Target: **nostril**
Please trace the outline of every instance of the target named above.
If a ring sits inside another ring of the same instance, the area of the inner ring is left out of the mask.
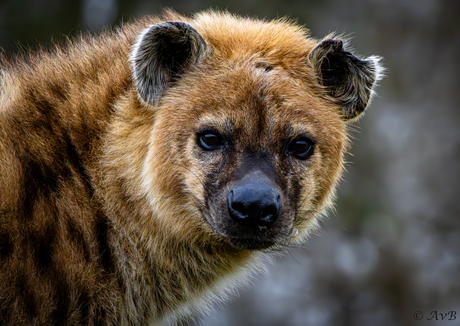
[[[263,226],[271,224],[275,222],[278,217],[279,212],[281,207],[281,198],[279,194],[276,199],[264,207],[263,208],[259,217],[259,224]]]
[[[247,211],[245,207],[244,203],[236,201],[237,202],[233,202],[232,209],[235,213],[237,213],[239,218],[246,218],[247,216]]]
[[[228,199],[228,207],[231,218],[240,223],[244,224],[248,223],[248,217],[247,215],[244,201],[238,200],[235,199],[235,197],[233,189],[229,192]]]

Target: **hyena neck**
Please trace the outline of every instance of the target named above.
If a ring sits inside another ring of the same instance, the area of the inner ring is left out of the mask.
[[[114,253],[119,257],[119,269],[126,281],[125,298],[129,315],[136,315],[146,316],[146,320],[157,323],[165,318],[171,318],[170,314],[174,311],[174,318],[199,314],[208,308],[209,302],[215,302],[225,299],[245,282],[248,277],[260,271],[263,267],[263,257],[247,253],[246,257],[237,258],[221,247],[207,244],[189,244],[172,237],[159,233],[149,239],[141,239],[142,235],[120,235],[118,231]],[[131,257],[130,262],[123,258],[127,256]],[[167,236],[158,241],[160,236]]]

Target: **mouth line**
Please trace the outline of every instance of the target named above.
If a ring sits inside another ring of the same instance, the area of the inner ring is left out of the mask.
[[[225,239],[226,242],[235,247],[240,249],[263,250],[270,250],[274,248],[280,249],[289,246],[288,244],[290,236],[283,234],[278,234],[274,236],[265,236],[261,234],[253,235],[237,235],[231,234],[224,232],[215,229],[215,232]],[[292,232],[288,232],[289,234]]]
[[[276,245],[276,241],[263,241],[253,238],[242,238],[230,236],[224,236],[225,240],[231,245],[236,248],[242,250],[259,250],[268,249]]]
[[[277,245],[278,241],[275,239],[264,239],[264,237],[260,235],[245,235],[247,236],[229,234],[229,233],[215,225],[208,222],[215,233],[219,235],[226,242],[236,249],[244,250],[248,249],[255,250],[267,249],[273,246]],[[264,230],[256,230],[259,232]]]
[[[204,212],[200,210],[203,218],[211,228],[215,234],[222,238],[223,240],[236,249],[241,250],[278,250],[289,246],[289,239],[295,227],[292,226],[281,232],[269,226],[257,226],[242,228],[233,226],[228,229],[225,224],[216,223],[216,221],[209,212]],[[225,216],[221,216],[222,220],[226,218]]]

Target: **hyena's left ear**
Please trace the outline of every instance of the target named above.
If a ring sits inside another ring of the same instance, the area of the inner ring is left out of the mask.
[[[367,58],[359,58],[351,53],[344,50],[342,41],[337,39],[325,39],[309,54],[309,62],[317,76],[319,83],[325,87],[330,98],[342,107],[342,117],[347,120],[355,118],[361,115],[369,104],[371,99],[374,94],[374,89],[377,83],[383,76],[384,69],[380,62],[381,58],[376,56],[372,56]]]
[[[134,80],[141,98],[150,104],[155,104],[161,94],[170,84],[179,79],[182,74],[196,64],[202,61],[208,55],[208,46],[199,33],[191,25],[181,22],[165,22],[151,26],[143,31],[139,36],[133,47],[130,60],[132,65]]]

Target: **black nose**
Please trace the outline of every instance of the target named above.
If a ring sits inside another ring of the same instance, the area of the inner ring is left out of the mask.
[[[228,207],[231,218],[241,224],[257,226],[267,226],[273,223],[277,220],[281,206],[281,197],[279,191],[273,186],[269,180],[266,180],[258,178],[246,178],[232,188],[228,194]]]

